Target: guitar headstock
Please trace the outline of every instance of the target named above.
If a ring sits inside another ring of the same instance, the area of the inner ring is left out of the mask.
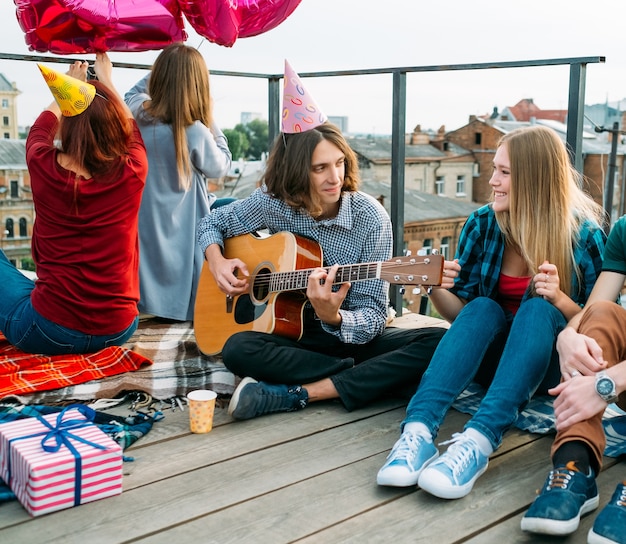
[[[411,256],[395,257],[383,263],[380,278],[385,280],[392,284],[433,286],[441,286],[444,261],[443,255],[438,254],[422,255]]]

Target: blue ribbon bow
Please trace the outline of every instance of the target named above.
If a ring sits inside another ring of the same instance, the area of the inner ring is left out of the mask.
[[[19,440],[43,436],[41,443],[43,450],[50,453],[56,453],[64,444],[75,458],[75,475],[74,506],[79,505],[81,497],[82,463],[80,454],[70,440],[80,442],[101,450],[106,450],[107,447],[85,439],[69,431],[86,427],[92,424],[96,414],[94,410],[82,404],[70,404],[59,413],[56,419],[56,424],[51,423],[39,415],[34,416],[49,430],[11,439],[9,443]],[[78,410],[85,419],[65,419],[69,410]],[[8,467],[8,480],[11,481],[10,455],[7,451]]]

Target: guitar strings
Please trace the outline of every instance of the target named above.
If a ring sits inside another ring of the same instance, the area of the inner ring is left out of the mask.
[[[403,269],[408,266],[423,265],[431,265],[422,261],[409,263],[401,262],[388,261],[383,263],[374,262],[372,263],[363,263],[351,265],[342,265],[339,270],[335,283],[343,283],[349,281],[357,281],[367,279],[377,279],[377,275],[371,275],[377,273],[379,265],[381,265],[381,272],[392,273],[394,269]],[[257,287],[268,287],[272,285],[276,286],[274,290],[288,290],[284,285],[289,285],[293,290],[306,288],[306,284],[308,278],[315,268],[309,268],[307,269],[299,269],[291,271],[260,273],[255,277],[254,285]],[[401,274],[399,280],[404,276],[406,281],[411,281],[409,277],[421,277],[421,274],[411,273],[406,272]],[[364,272],[355,276],[354,272]],[[329,271],[328,266],[324,270]],[[400,280],[395,283],[403,283]],[[305,282],[302,284],[297,282]]]

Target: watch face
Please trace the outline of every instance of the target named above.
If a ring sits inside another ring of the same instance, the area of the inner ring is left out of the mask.
[[[606,378],[602,378],[596,383],[596,388],[597,392],[601,395],[608,395],[612,394],[613,390],[613,384],[611,380]]]

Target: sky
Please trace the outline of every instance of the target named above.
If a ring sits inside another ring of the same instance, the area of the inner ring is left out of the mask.
[[[188,45],[199,48],[211,70],[282,74],[285,59],[300,73],[321,71],[423,66],[605,56],[607,62],[587,65],[586,104],[611,103],[626,98],[626,38],[624,31],[626,4],[623,0],[471,0],[448,0],[442,3],[421,0],[304,0],[281,25],[258,36],[238,39],[231,48],[209,42],[187,24]],[[424,129],[454,130],[466,124],[470,115],[482,115],[514,105],[523,98],[532,98],[541,109],[568,109],[569,66],[555,66],[407,74],[406,132],[419,125]],[[392,125],[392,75],[305,78],[304,85],[328,116],[347,116],[349,133],[390,134]],[[223,128],[232,128],[241,120],[241,112],[257,112],[267,119],[267,83],[262,80],[211,75],[215,121]],[[0,59],[0,71],[22,91],[18,99],[18,122],[29,126],[52,99],[35,63]],[[55,55],[29,51],[10,0],[0,1],[0,52],[24,55]],[[113,62],[152,64],[159,51],[109,53]],[[146,72],[115,67],[114,80],[122,95]],[[73,0],[85,4],[104,0]],[[47,65],[58,70],[58,64]]]

